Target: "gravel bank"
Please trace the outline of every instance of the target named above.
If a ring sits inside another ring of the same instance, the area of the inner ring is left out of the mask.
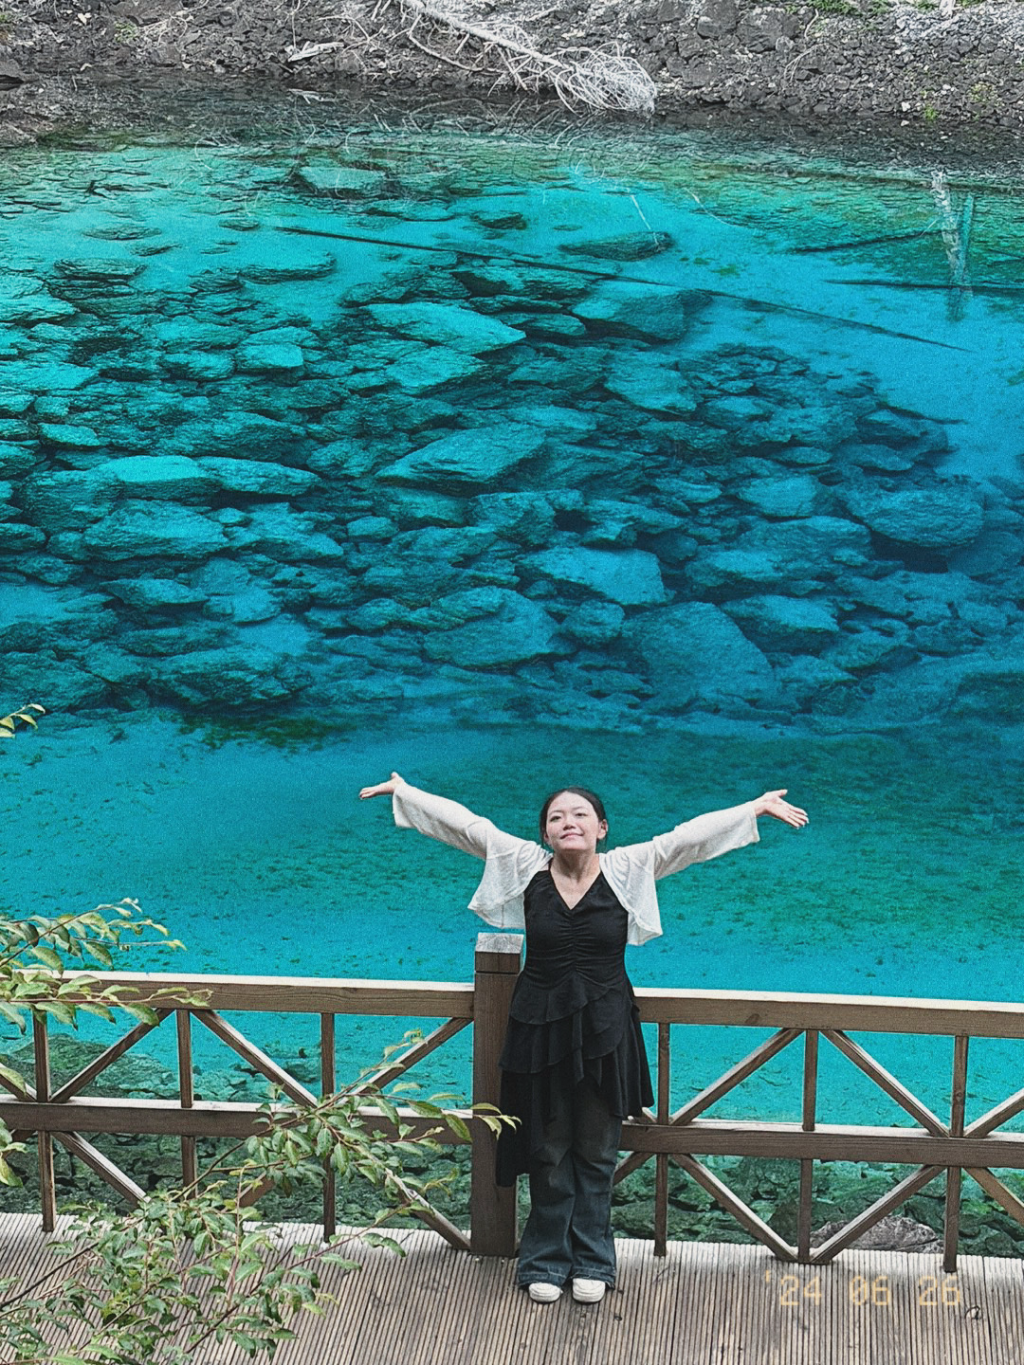
[[[542,54],[572,60],[615,48],[637,60],[655,83],[657,115],[691,120],[723,113],[840,125],[865,122],[921,130],[1019,130],[1024,124],[1024,7],[1020,0],[995,0],[959,9],[946,20],[934,8],[857,6],[830,0],[829,11],[801,4],[757,5],[730,0],[632,0],[543,6],[518,0],[500,10],[507,31],[514,22]],[[441,98],[516,93],[505,63],[473,37],[461,49],[443,28],[424,20],[414,30],[396,2],[384,8],[356,0],[187,0],[21,0],[0,13],[0,145],[17,146],[72,118],[95,118],[131,108],[135,87],[174,76],[207,85],[242,78],[270,81],[313,98],[347,83],[398,92],[432,90]],[[492,0],[450,0],[468,23],[493,26],[499,8]],[[532,84],[541,96],[553,94],[541,78]]]

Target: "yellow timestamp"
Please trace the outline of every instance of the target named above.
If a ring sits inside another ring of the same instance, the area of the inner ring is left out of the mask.
[[[795,1308],[820,1305],[825,1298],[819,1274],[805,1281],[795,1274],[776,1275],[768,1269],[765,1273],[765,1283],[773,1283],[778,1291],[780,1307]],[[918,1277],[912,1288],[919,1308],[958,1307],[961,1303],[960,1287],[953,1276],[941,1277],[929,1274]],[[845,1290],[850,1303],[856,1307],[889,1308],[893,1306],[893,1293],[888,1276],[883,1274],[871,1278],[860,1275],[849,1276]]]

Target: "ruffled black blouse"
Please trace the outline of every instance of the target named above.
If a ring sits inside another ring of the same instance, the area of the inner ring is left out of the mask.
[[[524,893],[527,961],[515,987],[502,1056],[501,1110],[520,1119],[518,1126],[503,1130],[497,1147],[497,1183],[508,1186],[529,1168],[530,1153],[541,1144],[544,1125],[553,1115],[553,1097],[588,1077],[597,1087],[614,1115],[626,1119],[654,1101],[635,997],[624,967],[628,914],[601,873],[576,906],[569,908],[558,891],[548,867],[535,874]]]

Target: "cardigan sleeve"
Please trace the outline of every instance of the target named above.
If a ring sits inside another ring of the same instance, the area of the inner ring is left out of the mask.
[[[547,863],[549,856],[541,846],[502,831],[490,820],[476,815],[460,804],[403,783],[393,792],[393,814],[398,827],[410,828],[485,860],[484,872],[469,907],[491,926],[506,929],[524,928],[523,892],[534,874]]]
[[[396,825],[402,828],[410,828],[482,859],[488,857],[488,849],[495,836],[501,834],[490,820],[478,816],[459,803],[402,783],[393,792],[393,813]]]
[[[759,840],[756,818],[751,803],[702,815],[648,841],[615,849],[602,856],[602,866],[608,880],[629,915],[628,942],[639,945],[662,932],[655,882],[696,862],[704,861]]]
[[[741,805],[700,815],[653,839],[654,853],[653,876],[658,880],[697,862],[706,861],[759,840],[759,835],[753,801]]]

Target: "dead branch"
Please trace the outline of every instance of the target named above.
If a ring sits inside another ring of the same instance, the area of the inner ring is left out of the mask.
[[[423,18],[448,35],[460,35],[459,55],[471,37],[482,43],[482,56],[500,57],[505,73],[516,87],[524,90],[548,83],[566,106],[653,113],[656,85],[640,63],[615,48],[589,53],[580,59],[542,53],[519,24],[497,17],[480,24],[448,7],[444,0],[384,0],[384,4],[397,3],[404,16],[412,21],[405,34],[422,50],[430,51],[412,37],[412,31]],[[458,66],[454,58],[442,58]]]

